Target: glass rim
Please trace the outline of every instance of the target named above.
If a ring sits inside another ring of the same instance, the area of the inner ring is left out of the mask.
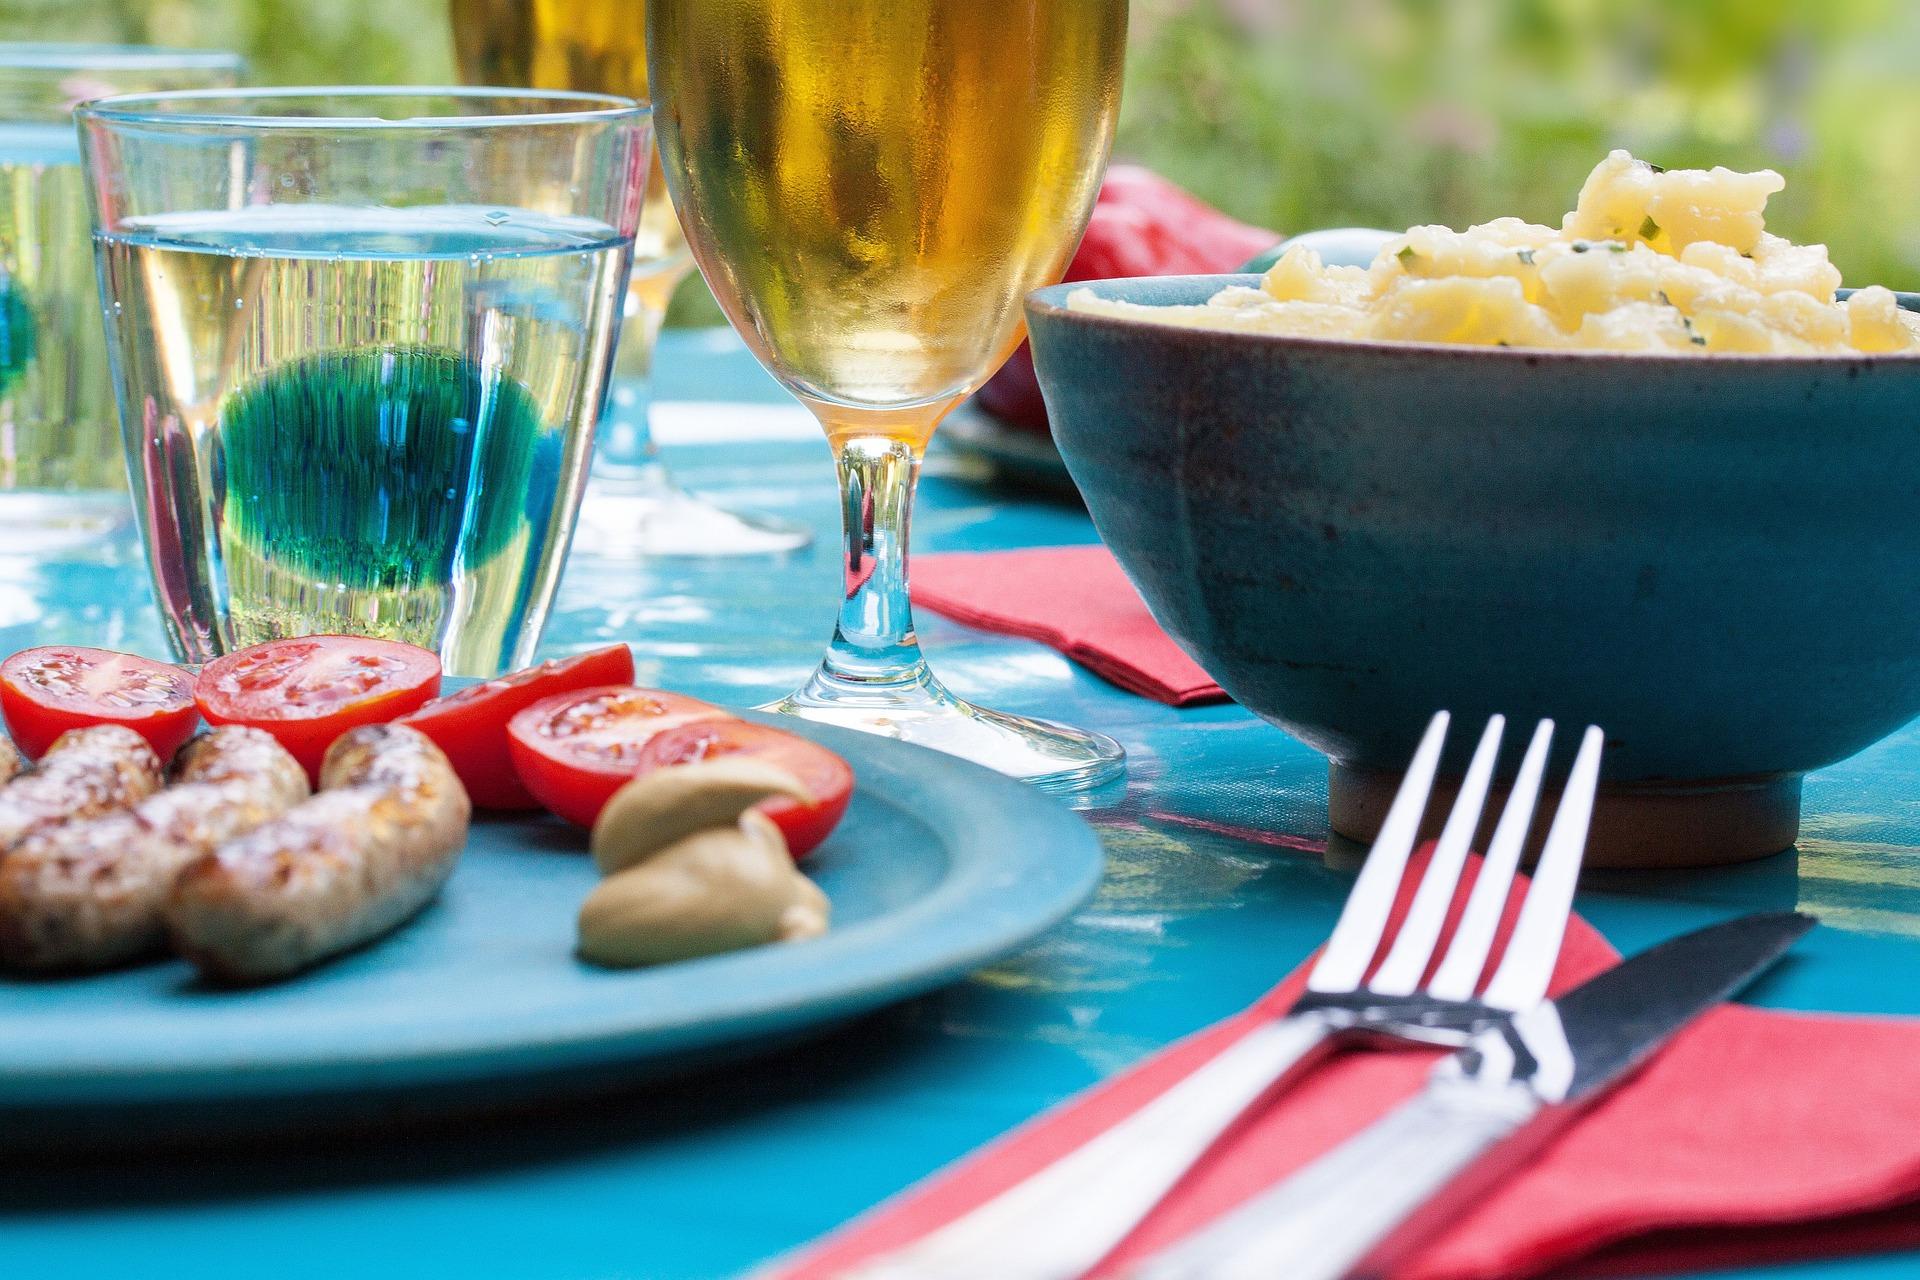
[[[336,130],[375,130],[518,127],[563,124],[606,123],[649,118],[653,107],[647,102],[616,95],[567,90],[482,86],[291,86],[148,91],[101,97],[77,106],[74,115],[89,120],[163,127]],[[217,103],[317,100],[350,100],[354,98],[539,102],[561,103],[552,111],[403,116],[355,115],[278,115],[212,110]],[[180,110],[179,104],[209,103],[208,111]]]
[[[72,42],[0,41],[0,70],[45,70],[50,71],[211,69],[243,71],[246,65],[243,55],[231,51],[167,46]]]

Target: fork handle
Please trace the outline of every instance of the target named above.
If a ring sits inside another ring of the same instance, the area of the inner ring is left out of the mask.
[[[903,1249],[855,1269],[845,1280],[1075,1280],[1113,1250],[1253,1104],[1317,1058],[1333,1034],[1332,1022],[1319,1013],[1308,1013],[1264,1023],[1125,1119],[970,1212]]]
[[[1522,1084],[1492,1085],[1439,1081],[1338,1147],[1184,1241],[1149,1259],[1127,1274],[1127,1280],[1369,1280],[1390,1274],[1394,1264],[1477,1201],[1493,1180],[1534,1144],[1508,1142],[1526,1129],[1546,1133],[1553,1112]]]

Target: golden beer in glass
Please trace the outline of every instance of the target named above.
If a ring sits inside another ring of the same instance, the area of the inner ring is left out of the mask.
[[[1117,744],[1099,735],[977,708],[949,694],[929,672],[914,637],[907,588],[907,537],[912,491],[922,450],[944,414],[980,385],[1020,342],[1022,296],[1060,277],[1085,227],[1111,141],[1119,97],[1127,15],[1126,0],[649,0],[650,66],[665,173],[695,258],[721,304],[755,353],[820,419],[838,456],[846,524],[846,595],[824,665],[777,710],[917,740],[1055,788],[1089,785],[1115,775],[1124,759]]]
[[[595,484],[583,506],[574,545],[577,553],[602,556],[767,554],[799,549],[811,539],[804,529],[769,517],[726,512],[678,488],[659,461],[647,422],[653,355],[669,301],[693,265],[661,174],[656,150],[638,232],[612,401],[595,458]],[[647,47],[643,0],[451,0],[450,17],[461,76],[466,84],[577,90],[648,99]]]

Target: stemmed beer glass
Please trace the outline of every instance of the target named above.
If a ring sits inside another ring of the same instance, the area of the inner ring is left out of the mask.
[[[600,428],[589,489],[582,506],[573,544],[573,554],[617,560],[648,556],[719,556],[776,554],[801,549],[812,540],[808,528],[761,514],[729,512],[680,487],[660,459],[649,425],[653,356],[669,301],[693,264],[658,168],[657,153],[639,227],[611,398]],[[646,100],[648,93],[645,26],[636,0],[451,0],[450,17],[462,78],[470,85],[506,85],[606,93]]]
[[[1117,113],[1128,7],[1124,0],[649,0],[649,67],[665,173],[695,258],[724,309],[761,361],[820,419],[838,460],[845,527],[845,596],[823,665],[775,710],[929,744],[1052,788],[1087,786],[1115,775],[1124,760],[1119,745],[1101,735],[976,707],[950,694],[929,671],[913,632],[907,581],[908,522],[919,461],[937,423],[1008,357],[1020,339],[1022,295],[1059,277],[1076,245],[1097,192]]]

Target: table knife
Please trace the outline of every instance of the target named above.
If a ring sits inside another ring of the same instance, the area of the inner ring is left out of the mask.
[[[1634,956],[1556,1000],[1546,1001],[1479,1035],[1435,1068],[1423,1091],[1339,1147],[1201,1231],[1125,1273],[1138,1280],[1378,1280],[1525,1162],[1562,1128],[1640,1066],[1680,1030],[1768,968],[1815,922],[1811,916],[1788,912],[1749,915],[1683,935]]]

